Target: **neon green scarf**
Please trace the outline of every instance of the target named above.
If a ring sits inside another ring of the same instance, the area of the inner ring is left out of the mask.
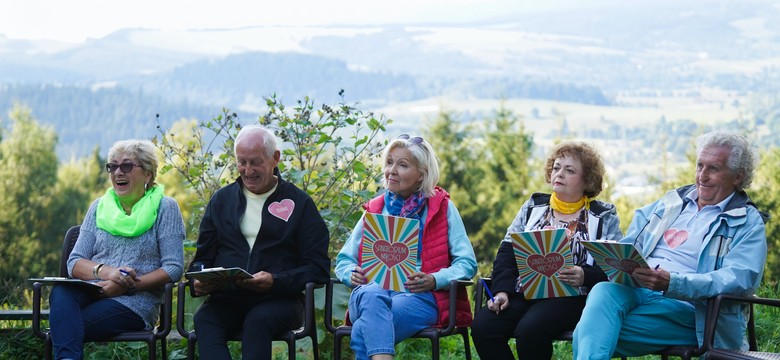
[[[151,228],[156,220],[159,207],[164,194],[164,190],[163,186],[158,184],[145,192],[144,196],[134,204],[131,211],[131,215],[127,215],[123,209],[118,197],[113,188],[109,188],[99,202],[96,213],[96,224],[98,228],[106,231],[113,235],[128,237],[135,237],[142,234]]]

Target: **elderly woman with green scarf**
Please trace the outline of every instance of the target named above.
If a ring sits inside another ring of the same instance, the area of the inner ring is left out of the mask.
[[[58,285],[53,288],[50,299],[50,323],[55,359],[83,359],[83,340],[98,341],[112,337],[122,332],[150,329],[156,322],[166,283],[178,281],[183,273],[183,241],[185,237],[184,223],[177,201],[164,195],[164,186],[154,183],[158,164],[155,146],[149,140],[124,140],[115,143],[109,151],[106,167],[112,185],[103,196],[92,203],[82,223],[79,236],[67,262],[68,273],[71,277],[94,282],[103,288],[100,294],[95,295],[67,285]]]

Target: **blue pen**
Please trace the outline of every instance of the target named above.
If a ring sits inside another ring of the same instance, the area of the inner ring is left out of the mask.
[[[480,279],[485,290],[489,296],[491,301],[493,301],[495,304],[495,300],[492,293],[483,278]]]
[[[131,275],[129,273],[129,272],[126,271],[122,269],[119,269],[119,271],[122,275],[127,276]]]
[[[656,272],[659,268],[660,264],[657,264],[654,269]]]

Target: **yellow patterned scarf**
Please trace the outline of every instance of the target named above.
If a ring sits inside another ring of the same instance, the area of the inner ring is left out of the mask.
[[[572,203],[567,202],[560,200],[557,196],[555,192],[553,192],[551,197],[550,204],[551,208],[563,214],[572,214],[578,211],[584,206],[586,210],[589,209],[589,204],[591,199],[584,195],[579,201]]]

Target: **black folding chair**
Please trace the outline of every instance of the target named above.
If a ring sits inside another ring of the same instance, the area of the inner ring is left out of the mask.
[[[740,360],[761,359],[780,359],[780,353],[776,353],[762,352],[758,351],[758,344],[755,331],[754,306],[755,304],[773,307],[780,307],[780,299],[774,299],[762,298],[754,296],[739,296],[722,294],[715,298],[712,311],[706,322],[705,339],[705,345],[709,350],[707,355],[709,359],[736,359]],[[715,330],[717,326],[719,310],[724,301],[735,301],[744,302],[750,304],[749,313],[749,318],[747,328],[749,349],[748,351],[714,348],[714,338]]]
[[[157,360],[156,343],[160,340],[162,357],[167,360],[167,343],[166,338],[171,329],[172,295],[173,284],[169,283],[165,285],[163,302],[161,306],[159,322],[155,328],[150,330],[127,332],[121,333],[107,340],[101,340],[96,342],[146,342],[149,349],[149,359]],[[41,307],[42,289],[45,284],[36,281],[33,285],[33,311],[32,315],[33,321],[32,328],[35,335],[44,340],[46,359],[52,359],[52,347],[50,330],[41,328],[42,312]],[[60,264],[60,277],[68,277],[67,260],[79,236],[80,225],[72,226],[67,232],[64,239]]]

